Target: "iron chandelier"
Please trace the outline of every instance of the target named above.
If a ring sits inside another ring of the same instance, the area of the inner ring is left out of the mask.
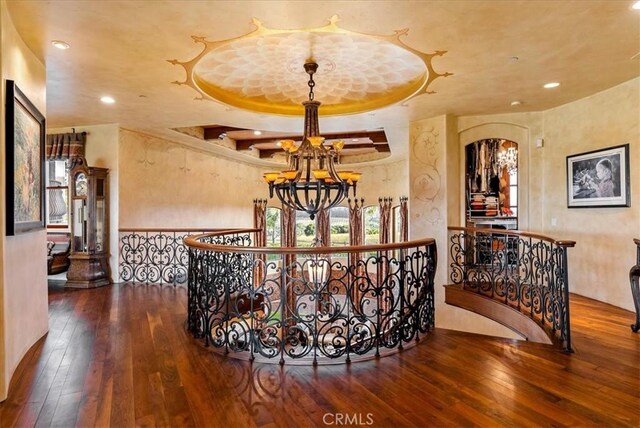
[[[278,143],[286,151],[288,168],[281,172],[268,172],[263,174],[265,180],[269,185],[270,199],[275,193],[282,204],[296,210],[307,212],[312,220],[320,210],[328,209],[337,205],[348,195],[349,189],[353,189],[353,196],[356,197],[356,184],[361,176],[361,172],[345,171],[336,171],[335,166],[339,161],[339,154],[345,145],[344,141],[335,141],[331,144],[325,144],[325,138],[321,136],[319,131],[318,108],[321,103],[315,100],[313,90],[315,84],[313,77],[318,68],[318,64],[310,59],[304,64],[304,68],[309,77],[309,100],[302,103],[305,109],[304,126],[304,136],[299,146],[292,140],[283,140]]]

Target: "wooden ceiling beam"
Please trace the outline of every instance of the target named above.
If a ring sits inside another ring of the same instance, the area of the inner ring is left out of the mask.
[[[324,138],[329,140],[340,139],[345,139],[346,146],[350,146],[351,139],[369,138],[374,143],[388,143],[384,129],[379,131],[372,131],[350,132],[327,134],[323,134]],[[277,138],[269,137],[262,137],[240,140],[236,140],[236,150],[247,150],[251,148],[256,144],[267,143],[273,143],[281,140],[288,139],[298,141],[302,140],[302,135],[290,135]]]
[[[345,145],[343,150],[353,149],[372,148],[379,152],[384,153],[391,153],[389,145],[385,143],[381,144],[365,143],[355,143],[350,145]],[[281,148],[275,149],[260,149],[260,159],[271,158],[275,154],[279,152],[284,152]]]
[[[209,126],[207,127],[203,127],[204,131],[204,140],[211,140],[218,139],[220,136],[222,134],[233,131],[244,131],[247,129],[227,126]]]

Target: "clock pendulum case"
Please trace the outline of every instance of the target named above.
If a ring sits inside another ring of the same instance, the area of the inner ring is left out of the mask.
[[[70,170],[71,220],[71,240],[70,265],[67,275],[66,287],[89,288],[102,286],[111,283],[109,263],[109,241],[108,168],[88,167],[84,158]]]

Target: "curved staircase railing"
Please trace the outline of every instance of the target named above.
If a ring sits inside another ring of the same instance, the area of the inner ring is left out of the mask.
[[[133,283],[156,284],[171,284],[175,285],[185,283],[187,279],[188,251],[183,242],[184,238],[190,235],[223,230],[219,228],[215,229],[209,228],[119,228],[119,271],[120,281]]]
[[[542,328],[553,341],[560,343],[564,351],[572,353],[569,305],[569,293],[567,249],[575,246],[575,241],[557,240],[541,235],[526,232],[494,229],[480,229],[457,227],[449,227],[450,243],[450,280],[459,289],[483,296],[517,311],[526,316]]]
[[[315,364],[355,361],[390,354],[414,344],[434,327],[434,276],[437,263],[436,244],[432,238],[402,243],[346,247],[274,248],[250,246],[256,229],[238,229],[186,237],[184,241],[189,253],[188,276],[188,330],[196,339],[233,357],[281,363],[288,362]]]

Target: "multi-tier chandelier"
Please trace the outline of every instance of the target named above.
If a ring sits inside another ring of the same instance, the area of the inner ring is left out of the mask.
[[[269,185],[270,198],[273,198],[274,191],[282,203],[290,208],[308,213],[312,220],[320,210],[328,209],[337,205],[348,195],[349,189],[353,189],[353,196],[356,196],[356,185],[362,173],[350,171],[336,171],[335,164],[339,163],[339,155],[345,144],[342,140],[335,141],[331,144],[325,144],[325,138],[321,136],[319,131],[318,108],[321,103],[315,100],[313,89],[315,85],[313,77],[319,65],[310,59],[304,64],[304,68],[309,77],[309,100],[302,103],[305,109],[304,128],[304,134],[301,144],[297,146],[294,140],[283,140],[278,143],[287,155],[287,169],[280,172],[268,172],[264,174],[264,179]]]
[[[497,164],[499,169],[501,170],[504,168],[506,168],[508,174],[511,174],[517,171],[518,160],[518,156],[517,149],[513,147],[509,147],[508,149],[498,152],[497,159]]]

